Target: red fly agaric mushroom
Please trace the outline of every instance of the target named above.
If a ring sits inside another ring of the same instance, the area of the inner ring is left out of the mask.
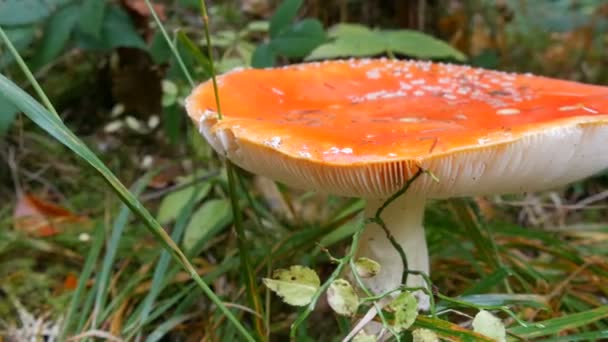
[[[429,264],[423,224],[425,200],[429,198],[524,192],[556,187],[592,175],[608,166],[608,88],[540,77],[428,62],[365,59],[304,64],[272,69],[234,71],[218,78],[223,119],[218,118],[212,82],[205,82],[195,89],[187,101],[188,113],[217,152],[243,168],[295,187],[367,199],[366,215],[371,216],[388,197],[397,191],[422,167],[437,176],[438,182],[425,174],[415,181],[405,194],[386,208],[382,217],[394,237],[405,251],[409,269],[429,273]],[[378,261],[383,266],[379,274],[367,280],[367,284],[376,293],[395,288],[400,285],[403,268],[401,259],[379,227],[371,224],[363,233],[358,254]],[[423,286],[420,276],[409,276],[407,286]],[[428,297],[422,296],[421,308],[428,305]]]

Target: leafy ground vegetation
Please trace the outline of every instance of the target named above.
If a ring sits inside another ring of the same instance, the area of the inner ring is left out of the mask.
[[[218,159],[186,119],[182,101],[194,84],[235,67],[283,65],[302,61],[354,56],[431,59],[518,72],[527,72],[597,84],[608,84],[608,4],[603,0],[405,1],[357,0],[209,0],[204,9],[198,0],[153,1],[139,0],[1,0],[0,5],[0,335],[0,340],[181,340],[185,341],[280,340],[339,340],[349,335],[376,301],[343,279],[327,283],[349,264],[361,274],[373,272],[375,264],[351,260],[351,238],[363,222],[361,201],[294,190],[239,170]],[[428,206],[426,219],[435,303],[432,313],[417,314],[407,293],[386,307],[375,319],[386,327],[386,339],[470,341],[500,339],[517,340],[560,341],[599,341],[608,337],[608,174],[553,191],[523,195],[437,201]],[[371,336],[358,335],[358,341],[374,341]]]

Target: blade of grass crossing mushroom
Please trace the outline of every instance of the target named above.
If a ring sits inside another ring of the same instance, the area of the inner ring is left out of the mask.
[[[218,307],[236,327],[247,340],[254,340],[248,331],[224,304],[221,300],[200,277],[187,258],[151,214],[128,190],[94,153],[56,117],[35,100],[6,77],[0,74],[0,91],[33,121],[40,127],[83,159],[98,172],[125,204],[144,222],[146,226],[163,246],[166,249],[170,250],[172,255],[186,270],[204,292]],[[6,45],[13,46],[0,27],[0,33]]]
[[[76,313],[81,302],[81,298],[86,290],[86,282],[89,280],[104,242],[104,229],[102,224],[98,224],[95,228],[93,240],[83,268],[79,277],[76,289],[72,294],[70,304],[67,311],[62,329],[60,329],[60,334],[58,340],[64,340],[65,336],[70,332],[72,327],[75,323]]]
[[[97,292],[95,302],[93,313],[92,329],[96,329],[99,323],[98,316],[105,304],[108,292],[108,287],[107,285],[114,262],[117,251],[125,228],[128,222],[131,213],[130,208],[123,204],[118,215],[115,220],[112,226],[112,230],[110,238],[103,260],[101,271],[97,277],[97,281],[100,285]],[[155,174],[155,172],[150,172],[141,177],[130,190],[137,198],[145,188]]]

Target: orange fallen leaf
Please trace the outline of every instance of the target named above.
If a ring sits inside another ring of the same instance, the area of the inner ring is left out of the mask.
[[[59,233],[58,223],[74,222],[82,220],[84,218],[74,214],[68,210],[53,203],[45,201],[30,194],[23,193],[19,195],[13,214],[15,230],[40,237],[46,237],[55,235]]]
[[[63,286],[63,290],[72,290],[76,289],[78,283],[78,279],[75,274],[70,272],[70,274],[69,272],[64,280]]]

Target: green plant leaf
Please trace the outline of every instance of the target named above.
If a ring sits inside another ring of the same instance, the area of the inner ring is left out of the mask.
[[[80,7],[74,3],[61,9],[53,14],[44,29],[44,33],[41,45],[38,49],[32,61],[32,68],[37,69],[50,62],[62,53],[78,20],[80,13]]]
[[[304,57],[325,41],[326,36],[321,23],[315,19],[305,19],[286,28],[269,42],[270,46],[277,54],[292,58]]]
[[[412,331],[412,342],[440,342],[439,338],[437,334],[431,330],[422,328],[420,328]]]
[[[156,31],[150,43],[149,49],[149,53],[152,58],[153,62],[157,64],[161,64],[168,61],[172,55],[170,48],[163,36],[162,32]]]
[[[317,47],[306,59],[309,60],[337,58],[342,57],[352,57],[375,56],[386,52],[386,46],[381,36],[364,25],[356,24],[338,24],[329,29],[328,36],[333,40]]]
[[[8,130],[12,124],[18,112],[18,108],[1,93],[0,94],[0,137],[2,137]]]
[[[327,290],[327,298],[329,306],[338,314],[344,316],[353,316],[357,311],[359,304],[359,298],[354,289],[348,281],[344,279],[335,279],[330,285]]]
[[[36,29],[34,25],[29,26],[22,26],[10,27],[5,29],[5,33],[17,49],[20,50],[28,46],[33,41],[35,37]]]
[[[186,229],[182,244],[184,249],[188,255],[193,255],[193,249],[197,246],[208,241],[208,238],[215,235],[220,230],[228,225],[232,219],[232,214],[229,202],[224,199],[214,199],[205,201],[201,207],[193,214]]]
[[[17,25],[24,25],[38,22],[51,14],[57,4],[53,1],[37,0],[2,0],[0,3],[0,25],[12,26]]]
[[[181,209],[191,200],[193,195],[197,189],[197,185],[190,185],[183,189],[171,193],[164,197],[160,204],[157,215],[157,219],[161,224],[165,224],[175,220]],[[198,190],[196,198],[193,200],[199,201],[209,193],[211,186],[209,183],[205,183],[202,188]],[[179,184],[183,184],[191,182],[198,176],[196,175],[192,175],[180,180]]]
[[[378,32],[384,41],[388,50],[394,52],[404,55],[420,58],[439,59],[444,59],[451,58],[463,62],[466,58],[464,54],[445,42],[423,33],[417,31],[407,30],[391,30],[389,31],[382,31]]]
[[[148,49],[141,36],[137,32],[128,14],[118,6],[112,6],[107,7],[103,22],[100,36],[98,39],[83,32],[78,31],[79,45],[81,48],[91,50],[100,50],[105,51],[120,47],[127,47],[138,48],[144,50]]]
[[[302,6],[303,0],[285,0],[276,10],[270,20],[269,30],[271,38],[275,37],[291,23],[295,18],[301,6]]]
[[[94,38],[99,39],[101,35],[107,4],[107,2],[102,0],[84,0],[80,7],[80,15],[79,26],[80,30]]]
[[[363,278],[369,278],[373,277],[379,273],[381,269],[381,265],[377,262],[371,259],[365,257],[361,257],[355,261],[356,271],[359,276]]]
[[[303,266],[295,265],[287,269],[278,269],[273,272],[272,279],[264,277],[263,281],[266,286],[281,297],[285,303],[295,306],[303,306],[309,304],[316,292],[320,286],[320,279],[314,270]]]
[[[356,57],[373,56],[385,53],[391,52],[419,58],[452,58],[458,60],[464,60],[466,56],[448,44],[431,36],[420,32],[408,30],[373,30],[363,25],[357,24],[337,24],[330,29],[328,36],[334,40],[319,46],[309,54],[306,60],[326,59],[344,57]]]
[[[363,330],[361,330],[352,340],[352,342],[376,342],[377,340],[376,336],[374,335],[369,335]]]
[[[268,43],[263,43],[256,48],[252,55],[251,62],[252,67],[257,68],[262,68],[271,67],[275,64],[275,60],[276,56],[273,50]]]
[[[482,334],[491,338],[499,342],[506,342],[506,332],[505,327],[502,321],[497,317],[493,315],[489,312],[485,310],[480,310],[476,315],[472,323],[473,329],[476,332]]]
[[[121,47],[130,47],[146,50],[146,45],[141,36],[137,32],[128,14],[118,7],[116,6],[109,7],[103,23],[103,32],[102,34],[104,41],[110,49]]]
[[[418,315],[418,304],[415,296],[410,292],[403,292],[393,300],[388,306],[392,310],[394,311],[394,319],[393,326],[396,332],[400,332],[405,330],[409,328],[415,321]]]

